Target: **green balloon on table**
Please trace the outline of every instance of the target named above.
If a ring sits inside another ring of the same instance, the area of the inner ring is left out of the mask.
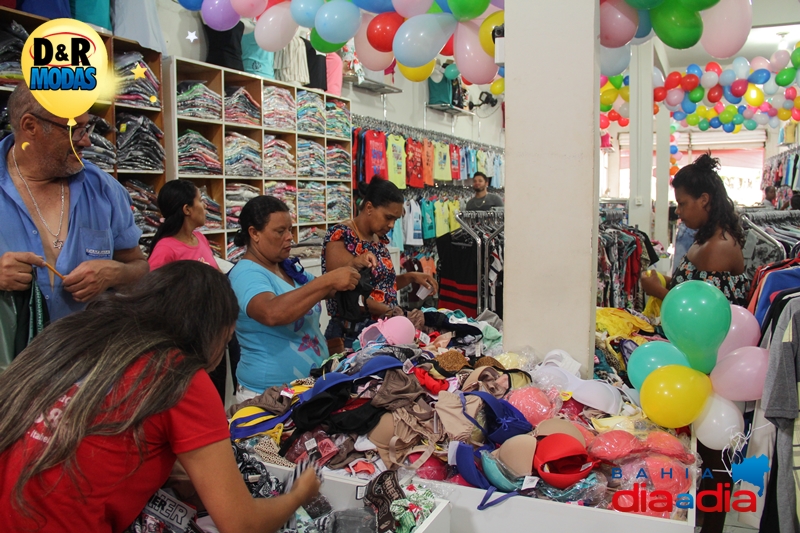
[[[647,377],[655,370],[664,366],[671,365],[677,365],[690,367],[689,363],[685,355],[673,345],[668,342],[656,341],[643,344],[633,351],[628,362],[627,367],[628,376],[635,389],[640,390],[642,385]]]
[[[779,72],[776,76],[775,79],[776,84],[782,87],[787,87],[793,83],[797,74],[797,69],[791,67],[787,67]]]
[[[448,0],[447,4],[451,11],[453,16],[460,22],[468,21],[476,18],[482,15],[489,6],[491,0]]]
[[[704,98],[705,94],[705,88],[698,86],[689,93],[688,97],[691,102],[696,103],[700,102]]]
[[[795,68],[800,67],[800,48],[796,48],[791,54],[791,62],[792,64]]]
[[[703,118],[698,124],[698,126],[701,131],[707,131],[710,127],[710,123],[707,119]]]
[[[311,29],[310,42],[313,48],[318,51],[324,53],[331,53],[335,52],[339,50],[346,45],[346,42],[340,43],[331,43],[325,40],[318,34],[316,29]]]
[[[681,49],[690,48],[699,42],[703,31],[703,22],[699,13],[685,7],[680,0],[667,0],[650,11],[651,24],[656,34],[663,43],[672,48]]]
[[[456,79],[460,75],[460,71],[455,63],[454,63],[447,66],[444,71],[444,75],[447,79],[452,80]]]
[[[661,4],[665,0],[625,0],[627,4],[637,9],[651,9]]]
[[[711,372],[716,364],[717,352],[728,333],[731,322],[731,307],[724,294],[714,286],[702,281],[692,280],[680,284],[670,290],[662,304],[662,325],[667,338],[686,356],[691,368],[707,374]]]
[[[688,9],[695,11],[700,11],[708,9],[712,7],[720,2],[720,0],[680,0],[683,5]]]

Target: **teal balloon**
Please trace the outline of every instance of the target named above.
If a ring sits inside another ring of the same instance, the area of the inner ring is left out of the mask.
[[[706,131],[710,128],[710,124],[708,120],[704,118],[699,121],[698,126],[701,131]]]
[[[651,9],[661,4],[665,0],[625,0],[627,4],[637,9]]]
[[[670,342],[685,355],[691,367],[706,374],[710,373],[716,364],[717,352],[728,333],[731,322],[731,309],[730,304],[723,293],[712,285],[702,281],[693,280],[682,283],[670,290],[662,304],[662,325],[665,333]]]
[[[736,113],[738,114],[734,115],[732,120],[733,124],[738,125],[743,123],[745,119],[744,119],[743,115]]]
[[[447,79],[452,80],[456,79],[460,74],[459,70],[455,63],[454,63],[447,66],[444,71],[444,75]]]
[[[754,120],[750,119],[746,120],[745,120],[743,124],[746,129],[750,131],[754,130],[758,127],[758,123]]]
[[[655,370],[661,367],[669,365],[678,365],[690,367],[689,363],[685,355],[673,345],[667,342],[656,341],[643,344],[634,350],[628,362],[627,368],[628,376],[635,389],[640,390],[642,385],[647,377]]]

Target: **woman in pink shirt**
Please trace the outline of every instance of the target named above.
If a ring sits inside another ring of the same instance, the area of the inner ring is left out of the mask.
[[[159,192],[158,205],[164,218],[152,242],[149,263],[152,271],[171,262],[182,260],[196,260],[218,269],[217,264],[206,237],[196,229],[205,226],[206,213],[199,189],[189,180],[173,180],[166,183]]]

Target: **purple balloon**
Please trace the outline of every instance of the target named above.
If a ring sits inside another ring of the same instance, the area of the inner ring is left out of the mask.
[[[712,371],[710,376],[715,393],[731,401],[752,401],[760,399],[762,395],[767,371],[769,364],[769,350],[751,346],[747,346],[734,351],[718,362]]]
[[[230,0],[203,0],[201,11],[202,17],[205,23],[211,28],[217,31],[226,31],[232,29],[240,20],[240,16],[232,7]]]
[[[501,9],[504,9],[504,6],[505,0],[491,0],[491,4]]]

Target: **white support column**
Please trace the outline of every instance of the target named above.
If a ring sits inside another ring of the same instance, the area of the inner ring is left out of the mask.
[[[598,5],[596,0],[573,0],[546,2],[516,1],[507,3],[506,24],[506,99],[510,112],[507,116],[506,157],[507,166],[504,334],[504,346],[511,350],[530,345],[540,356],[555,348],[564,349],[582,364],[583,376],[590,376],[593,363],[595,327],[599,163]],[[552,99],[552,87],[561,87],[560,98],[571,103],[567,106],[547,105]],[[547,84],[542,84],[538,72],[550,72]],[[531,56],[536,53],[536,69],[531,69]],[[557,54],[534,51],[559,50]]]
[[[611,144],[612,142],[613,152],[608,154],[608,187],[610,192],[609,196],[612,198],[620,198],[620,147],[618,138],[612,134]]]
[[[656,118],[657,154],[656,174],[657,178],[656,187],[657,191],[655,215],[655,226],[654,239],[660,241],[666,250],[669,243],[668,223],[669,209],[669,181],[670,155],[669,151],[670,121],[668,110],[662,109]]]
[[[653,44],[651,40],[646,43],[632,47],[632,57],[630,71],[630,183],[629,221],[631,225],[636,226],[645,233],[650,234],[652,215],[651,190],[653,139],[653,90],[652,86]]]

